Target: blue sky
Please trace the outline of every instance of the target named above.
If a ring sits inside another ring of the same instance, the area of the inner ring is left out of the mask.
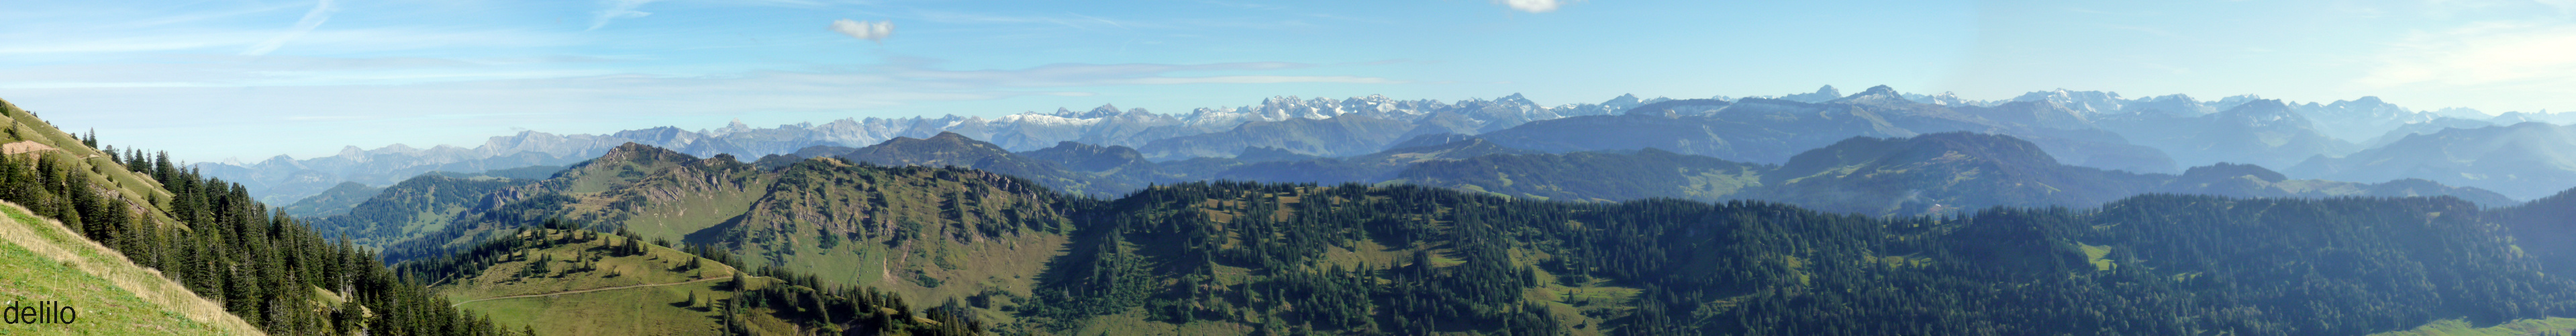
[[[2328,101],[2374,95],[2412,108],[2471,107],[2491,112],[2576,109],[2576,0],[2242,1],[1664,1],[1613,0],[1141,1],[665,0],[553,1],[421,0],[231,1],[0,1],[0,96],[68,128],[96,128],[110,143],[166,150],[190,160],[326,155],[343,146],[470,144],[520,129],[590,134],[666,125],[704,130],[734,119],[764,125],[852,118],[951,114],[989,116],[1109,104],[1175,114],[1201,107],[1242,106],[1270,96],[1339,97],[1382,94],[1401,99],[1487,98],[1519,93],[1542,104],[1597,102],[1625,93],[1677,97],[1772,95],[1805,92],[1828,83],[1850,91],[1881,84],[1919,93],[1955,92],[1969,99],[1996,99],[2053,88],[2118,91],[2130,97],[2182,93],[2206,99],[2246,93],[2299,101]]]

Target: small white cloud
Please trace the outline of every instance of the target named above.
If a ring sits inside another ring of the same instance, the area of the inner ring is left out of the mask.
[[[1579,0],[1493,0],[1494,3],[1503,4],[1512,9],[1532,13],[1543,13],[1553,11],[1564,5],[1574,2]]]
[[[845,19],[834,21],[830,26],[831,30],[856,38],[880,43],[894,30],[891,21],[856,21]]]
[[[609,7],[596,13],[592,24],[587,30],[593,30],[603,27],[613,20],[625,18],[638,18],[650,15],[653,13],[637,11],[638,7],[657,0],[603,0]]]

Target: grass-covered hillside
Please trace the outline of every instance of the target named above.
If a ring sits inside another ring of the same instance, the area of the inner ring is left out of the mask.
[[[76,329],[30,330],[79,334],[174,333],[364,334],[387,335],[486,333],[498,329],[485,318],[454,310],[378,263],[373,253],[327,239],[291,217],[278,214],[250,197],[240,185],[207,178],[197,171],[172,162],[166,154],[102,146],[96,136],[74,136],[9,103],[0,102],[0,114],[13,123],[1,140],[7,155],[0,155],[0,200],[25,207],[12,216],[11,247],[0,251],[21,266],[0,273],[0,283],[26,284],[0,291],[23,300],[96,299],[72,304],[96,312],[82,316],[120,325],[75,324]]]
[[[706,335],[721,334],[802,335],[876,334],[965,335],[983,329],[951,307],[912,307],[901,296],[872,288],[823,283],[812,276],[774,268],[761,272],[742,271],[730,255],[701,247],[693,249],[712,258],[670,248],[671,241],[648,241],[630,233],[616,234],[574,229],[567,223],[557,221],[491,240],[446,257],[419,260],[398,266],[403,272],[438,283],[436,290],[460,308],[483,313],[502,325],[522,325],[539,335]]]
[[[1016,178],[970,169],[853,165],[830,159],[806,160],[782,167],[763,168],[722,157],[702,160],[655,147],[625,146],[543,182],[495,191],[440,232],[393,247],[387,256],[403,261],[442,256],[473,244],[514,234],[519,229],[558,217],[596,229],[625,229],[645,238],[706,247],[737,255],[751,265],[772,266],[811,274],[834,284],[874,286],[926,300],[987,295],[1028,295],[1045,263],[1061,253],[1074,221],[1065,214],[1084,202]]]
[[[0,203],[0,212],[5,212],[6,223],[0,223],[0,264],[13,265],[5,275],[0,275],[0,301],[25,303],[52,301],[73,307],[78,313],[70,325],[10,325],[10,333],[148,335],[259,335],[261,330],[226,312],[217,302],[198,297],[185,288],[160,276],[160,272],[135,265],[120,253],[88,240],[61,222],[35,217],[26,209],[14,204]]]

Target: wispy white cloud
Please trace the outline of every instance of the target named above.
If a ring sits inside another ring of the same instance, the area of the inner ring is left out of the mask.
[[[1578,0],[1493,0],[1494,3],[1502,4],[1512,9],[1532,13],[1541,13],[1550,12],[1558,9],[1564,5],[1577,1]]]
[[[80,111],[48,116],[66,125],[116,124],[123,131],[200,138],[247,130],[284,135],[198,147],[174,143],[139,143],[157,148],[187,149],[196,155],[262,157],[282,151],[315,155],[344,144],[419,143],[468,143],[480,135],[512,126],[563,132],[600,132],[698,121],[709,115],[747,114],[812,116],[814,121],[939,104],[1038,96],[1079,97],[1118,91],[1113,87],[1298,83],[1392,84],[1406,81],[1364,76],[1282,74],[1287,71],[1312,72],[1322,66],[1276,62],[1196,64],[1061,64],[1014,69],[948,70],[932,68],[932,62],[915,60],[880,67],[805,71],[762,71],[710,74],[544,74],[477,77],[466,80],[408,81],[353,85],[197,85],[212,82],[256,82],[256,78],[191,79],[187,76],[332,76],[283,72],[223,73],[172,68],[145,69],[113,86],[9,88],[10,100],[39,111]],[[411,69],[433,69],[417,73],[497,73],[517,69],[448,61],[398,60],[349,60],[353,68]],[[0,77],[22,76],[26,71],[0,69]],[[294,56],[276,56],[263,61],[304,61]],[[1005,113],[1009,110],[953,111],[966,114]],[[94,69],[52,69],[62,74]],[[179,85],[148,85],[157,82],[192,82]],[[385,129],[411,130],[389,135]],[[336,73],[357,77],[370,73]],[[167,74],[154,78],[141,73]]]
[[[260,43],[247,50],[243,51],[240,55],[253,56],[267,55],[287,43],[312,31],[328,20],[337,9],[333,0],[319,0],[315,6],[300,18],[288,32]]]
[[[603,0],[607,7],[595,13],[592,23],[587,30],[594,30],[604,27],[612,21],[617,19],[645,17],[653,13],[639,11],[638,8],[643,5],[657,0]]]
[[[13,91],[13,100],[37,101],[48,107],[111,114],[86,116],[113,120],[120,111],[200,111],[206,118],[187,117],[138,123],[137,128],[162,124],[217,128],[248,122],[417,122],[421,116],[468,113],[501,119],[469,122],[476,125],[520,125],[537,115],[591,118],[608,115],[660,118],[725,113],[768,112],[818,113],[855,111],[929,102],[983,100],[1028,96],[1087,96],[1099,89],[1126,86],[1310,83],[1399,84],[1409,81],[1368,76],[1279,74],[1283,71],[1312,71],[1317,65],[1280,62],[1189,64],[1057,64],[1016,69],[938,70],[929,60],[898,60],[897,64],[840,70],[768,71],[704,74],[589,73],[439,59],[337,59],[279,56],[263,60],[275,63],[244,71],[236,64],[168,65],[122,70],[105,67],[42,67],[30,69],[0,69],[0,77],[26,79],[4,87]],[[369,124],[370,129],[385,129],[392,124]],[[330,71],[293,71],[318,68]]]
[[[2533,0],[2533,1],[2559,9],[2562,14],[2576,13],[2576,0]]]
[[[840,19],[830,24],[829,28],[836,32],[856,38],[880,43],[891,34],[894,27],[891,21],[856,21],[845,19]]]
[[[354,28],[343,25],[330,29],[295,29],[282,33],[273,28],[233,27],[210,27],[191,29],[112,30],[9,34],[0,33],[0,40],[11,41],[0,45],[0,55],[8,55],[25,65],[32,58],[55,60],[60,62],[31,62],[36,64],[113,62],[175,55],[219,55],[264,56],[290,43],[300,50],[320,50],[324,53],[339,54],[423,50],[468,50],[559,47],[579,42],[576,34],[538,29],[463,29],[451,27],[372,27]],[[335,2],[334,7],[347,5]]]
[[[2378,65],[2356,82],[2377,87],[2385,87],[2414,84],[2459,85],[2521,84],[2535,82],[2563,83],[2576,86],[2576,79],[2565,76],[2576,71],[2576,25],[2492,22],[2470,25],[2445,31],[2413,33],[2392,44],[2378,56]]]
[[[0,47],[0,55],[15,54],[71,54],[137,52],[181,50],[237,45],[222,40],[169,38],[162,36],[147,38],[97,39],[86,39],[75,41],[51,41],[55,43],[12,44]],[[209,37],[201,35],[197,37]]]
[[[1095,21],[1122,28],[1126,28],[1126,25],[1118,21],[1074,13],[1068,13],[1066,14]]]

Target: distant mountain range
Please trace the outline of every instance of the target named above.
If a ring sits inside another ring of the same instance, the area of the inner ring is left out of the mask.
[[[2493,192],[2412,179],[2373,184],[2316,180],[2295,180],[2256,165],[2222,164],[2193,168],[2181,175],[2136,173],[2060,164],[2033,143],[2007,136],[1971,133],[1936,133],[1907,138],[1855,138],[1797,155],[1784,165],[1749,164],[1650,149],[1629,153],[1582,152],[1562,154],[1500,155],[1418,164],[1400,173],[1397,181],[1541,199],[1616,201],[1656,198],[1680,198],[1706,201],[1757,200],[1787,203],[1827,211],[1890,215],[1948,213],[1998,206],[2033,207],[2087,207],[2134,195],[2158,193],[2218,195],[2236,197],[2451,196],[2488,206],[2512,205],[2513,200]]]
[[[2552,194],[2576,183],[2576,126],[2553,125],[2539,122],[2525,122],[2511,125],[2470,128],[2447,128],[2429,133],[2404,135],[2387,144],[2342,157],[2313,157],[2287,170],[2292,174],[2342,180],[2368,181],[2401,178],[2418,178],[2456,185],[2479,186],[2521,199],[2534,199]]]
[[[1183,159],[1204,154],[1232,155],[1248,144],[1281,148],[1312,155],[1341,156],[1374,152],[1418,127],[1424,132],[1468,132],[1506,128],[1529,121],[1618,112],[1643,102],[1630,96],[1600,104],[1574,104],[1543,108],[1517,95],[1495,99],[1448,102],[1429,100],[1397,100],[1376,95],[1339,100],[1281,97],[1266,99],[1259,105],[1198,109],[1183,115],[1170,115],[1106,105],[1086,111],[1062,109],[1052,113],[1024,113],[989,119],[969,116],[845,119],[818,125],[805,123],[758,129],[736,122],[726,127],[695,131],[664,127],[591,135],[562,135],[532,131],[492,138],[474,148],[440,145],[425,149],[397,145],[371,150],[349,147],[334,156],[301,160],[281,155],[258,162],[218,162],[198,164],[209,175],[240,183],[265,202],[289,204],[344,182],[383,186],[429,171],[468,172],[539,165],[566,165],[593,158],[620,144],[634,142],[701,156],[728,154],[749,158],[788,153],[818,145],[853,147],[872,145],[899,137],[927,138],[943,132],[959,133],[1016,151],[1035,150],[1067,141],[1148,149],[1158,159]]]
[[[399,145],[370,150],[351,147],[334,156],[299,160],[282,156],[254,163],[231,162],[198,164],[208,175],[243,184],[255,196],[272,203],[290,204],[347,182],[380,187],[430,171],[473,172],[516,167],[573,165],[629,141],[702,157],[725,154],[746,158],[785,154],[807,157],[841,155],[797,152],[811,147],[854,149],[901,138],[930,139],[944,132],[981,140],[1011,153],[1074,145],[1129,147],[1143,162],[1216,164],[1201,158],[1232,158],[1237,164],[1264,161],[1242,155],[1348,158],[1406,146],[1403,141],[1427,137],[1477,137],[1503,147],[1555,153],[1652,149],[1753,164],[1782,164],[1796,154],[1858,136],[1890,138],[1959,131],[2003,134],[2029,141],[2064,164],[2141,173],[2179,173],[2181,168],[2226,162],[2254,164],[2299,176],[2365,182],[2418,178],[2501,191],[2524,199],[2576,183],[2515,187],[2500,179],[2451,178],[2428,171],[2355,179],[2290,168],[2307,160],[2350,155],[2415,134],[2534,121],[2569,124],[2576,115],[2517,112],[2491,117],[2470,109],[2410,110],[2370,97],[2327,103],[2292,103],[2246,95],[2203,101],[2179,94],[2132,99],[2111,92],[2058,90],[2034,92],[2006,100],[1963,100],[1951,94],[1908,94],[1883,86],[1848,95],[1827,85],[1816,92],[1769,97],[1687,99],[1618,97],[1595,104],[1541,106],[1518,95],[1450,102],[1366,96],[1339,100],[1276,97],[1248,106],[1200,109],[1177,115],[1105,106],[1083,111],[1030,112],[988,119],[964,116],[848,119],[757,128],[737,122],[725,127],[694,131],[665,127],[593,135],[529,132],[493,138],[473,148],[442,145],[423,149]],[[1233,174],[1168,171],[1162,177],[1111,181],[1107,191],[1126,184],[1174,181],[1167,178],[1216,176],[1250,180],[1283,180],[1247,166]],[[1308,172],[1292,163],[1275,163],[1278,172]],[[1359,177],[1296,178],[1286,180],[1365,180]],[[2576,168],[2544,168],[2574,174]]]
[[[2222,164],[2193,168],[2182,174],[2142,174],[2062,164],[2035,144],[2012,136],[1961,132],[1936,133],[1904,138],[1856,137],[1795,155],[1785,164],[1748,163],[1650,148],[1619,152],[1586,151],[1559,154],[1504,146],[1480,137],[1429,135],[1403,143],[1410,146],[1344,158],[1301,156],[1258,146],[1232,158],[1204,158],[1156,163],[1127,147],[1061,142],[1058,146],[1016,153],[960,134],[944,132],[925,139],[899,137],[879,145],[857,148],[817,146],[744,164],[727,154],[708,159],[664,158],[653,162],[694,162],[680,169],[730,169],[741,174],[782,169],[825,157],[836,164],[965,168],[1011,176],[1055,190],[1107,200],[1154,186],[1216,180],[1318,184],[1414,184],[1541,200],[1611,202],[1663,198],[1705,201],[1755,200],[1785,203],[1832,212],[1903,216],[1959,213],[1994,207],[2088,207],[2145,193],[2198,194],[2238,197],[2449,196],[2490,207],[2512,205],[2513,199],[2485,190],[2416,179],[2369,183],[2293,179],[2256,165]],[[565,174],[604,174],[596,166],[640,162],[628,155],[686,155],[631,143],[570,173],[521,168],[508,177],[441,173],[423,175],[384,189],[371,199],[331,208],[317,204],[347,198],[335,191],[289,208],[329,215],[312,221],[322,231],[364,231],[355,242],[372,245],[399,242],[436,232],[452,222],[490,220],[458,217],[504,203],[504,199],[526,198],[530,191],[501,192]],[[587,176],[547,189],[586,200],[591,185],[633,184]],[[704,185],[645,192],[653,199],[703,194]],[[616,169],[654,171],[650,165]],[[689,179],[682,186],[706,183]]]

